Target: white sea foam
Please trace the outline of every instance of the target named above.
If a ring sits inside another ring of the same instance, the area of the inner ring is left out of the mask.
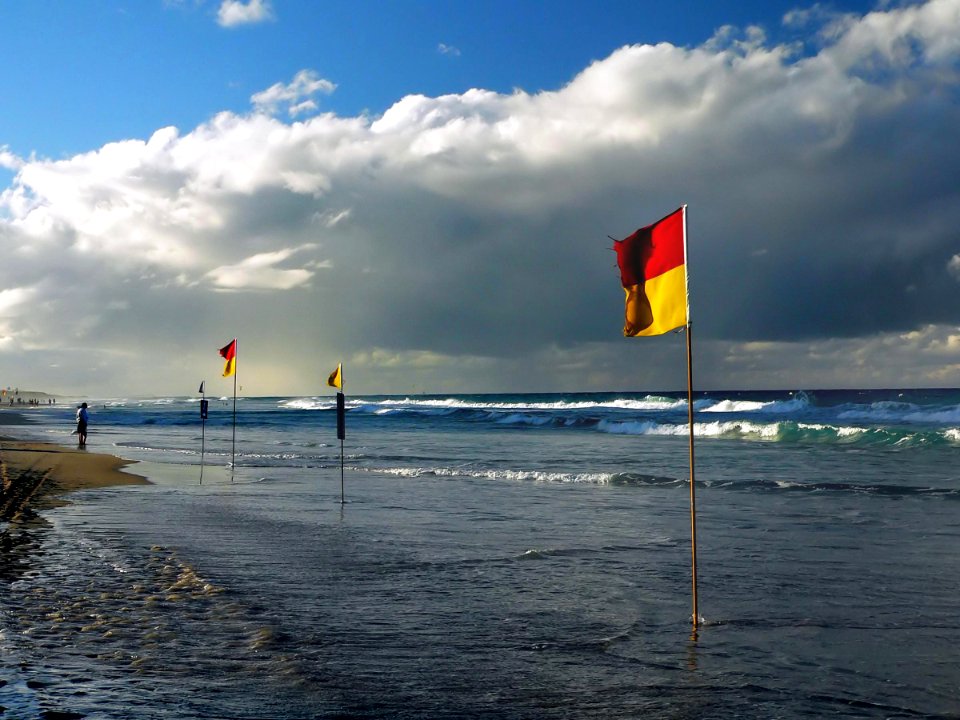
[[[368,405],[386,408],[411,409],[478,410],[499,411],[570,411],[600,409],[615,409],[648,411],[681,409],[686,407],[686,400],[654,396],[648,396],[638,399],[615,399],[607,401],[568,401],[560,400],[552,402],[487,402],[455,398],[419,399],[408,398],[400,399],[387,399],[365,403]]]
[[[328,410],[336,407],[336,403],[332,399],[312,397],[310,398],[301,398],[293,399],[280,403],[279,406],[284,408],[298,410]]]
[[[694,425],[695,434],[705,437],[723,437],[727,436],[758,437],[762,439],[775,439],[780,433],[780,423],[763,424],[746,421],[729,421],[727,422],[698,423]]]
[[[357,468],[355,469],[407,478],[416,478],[425,476],[446,477],[459,477],[520,482],[575,484],[579,483],[598,484],[609,484],[616,475],[609,473],[566,473],[542,471],[508,470],[476,470],[454,467],[399,467],[395,468]]]
[[[750,401],[723,400],[709,406],[702,408],[702,412],[732,413],[737,412],[755,412],[764,409],[773,403],[766,402]]]
[[[722,400],[702,408],[701,412],[732,413],[765,413],[788,414],[804,410],[810,406],[809,400],[805,394],[801,393],[788,400],[765,401],[735,400],[730,399]]]
[[[774,482],[777,487],[781,489],[790,489],[795,488],[802,487],[802,484],[795,482],[783,480],[775,480]]]
[[[716,421],[718,422],[694,423],[694,436],[708,438],[731,437],[774,439],[780,434],[780,423],[756,423],[748,421]],[[661,424],[653,422],[617,422],[603,420],[598,425],[598,430],[613,434],[660,436],[686,436],[689,431],[688,426],[681,424]]]
[[[839,437],[851,437],[861,435],[868,431],[865,428],[844,426],[835,429]]]

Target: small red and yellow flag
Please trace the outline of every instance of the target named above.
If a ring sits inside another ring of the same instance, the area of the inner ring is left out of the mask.
[[[688,320],[688,305],[685,236],[685,206],[653,224],[642,228],[623,240],[614,242],[622,285],[626,293],[624,337],[659,335],[685,325]]]
[[[225,363],[223,373],[223,377],[228,377],[235,374],[236,370],[236,349],[237,341],[236,338],[219,350],[220,355],[225,359]]]
[[[328,381],[328,386],[334,387],[338,389],[342,390],[342,362],[336,368],[329,376]]]

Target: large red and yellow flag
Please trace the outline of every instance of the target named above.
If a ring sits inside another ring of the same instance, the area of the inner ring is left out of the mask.
[[[225,359],[225,363],[223,373],[223,377],[228,377],[235,374],[236,370],[236,348],[237,340],[235,339],[219,350],[220,355]]]
[[[685,241],[685,206],[655,223],[640,229],[625,239],[614,242],[622,284],[626,292],[624,337],[661,335],[684,325],[688,322],[688,304]]]

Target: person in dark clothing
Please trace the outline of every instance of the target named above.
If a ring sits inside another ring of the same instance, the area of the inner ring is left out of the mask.
[[[87,408],[87,403],[83,402],[77,411],[77,433],[79,437],[79,447],[85,447],[87,436],[87,430],[89,415]]]

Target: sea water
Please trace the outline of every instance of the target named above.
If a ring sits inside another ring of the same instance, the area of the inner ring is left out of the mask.
[[[139,461],[128,469],[149,476],[154,484],[90,490],[2,529],[0,705],[6,717],[137,718],[903,718],[960,716],[960,502],[960,391],[874,391],[700,393],[694,401],[700,628],[693,633],[687,405],[684,394],[656,393],[348,398],[342,473],[333,397],[239,398],[217,398],[202,424],[198,398],[93,400],[88,449]],[[70,445],[74,406],[25,410],[33,422],[20,435]]]

